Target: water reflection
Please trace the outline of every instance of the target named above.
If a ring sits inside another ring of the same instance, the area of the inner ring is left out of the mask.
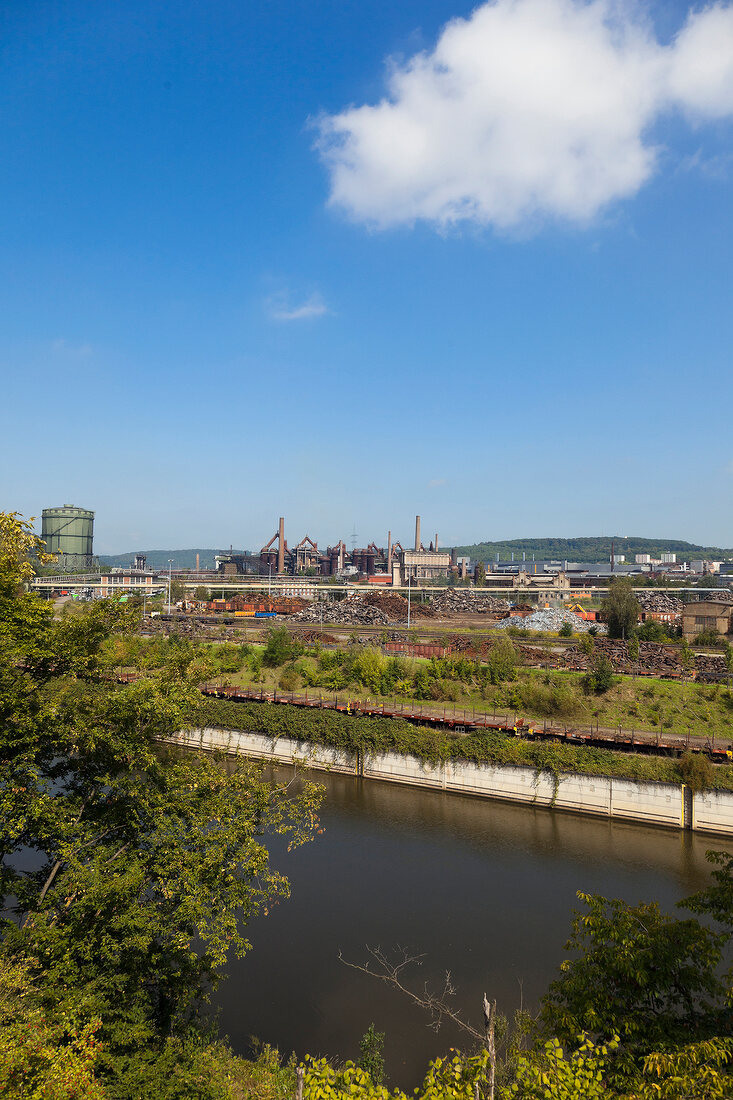
[[[326,832],[313,843],[289,855],[279,846],[274,850],[275,862],[290,878],[293,896],[249,927],[253,950],[244,960],[233,960],[216,996],[223,1028],[238,1051],[247,1052],[252,1035],[288,1051],[355,1058],[360,1038],[371,1022],[387,1034],[386,1059],[392,1083],[412,1088],[429,1059],[462,1039],[457,1028],[445,1028],[437,1035],[426,1027],[426,1019],[397,992],[342,965],[338,953],[358,963],[367,960],[367,944],[389,949],[398,944],[425,957],[413,978],[439,986],[447,969],[458,987],[455,1003],[479,1024],[482,992],[496,997],[501,1011],[511,1014],[523,998],[525,1007],[535,1008],[561,960],[578,889],[634,901],[655,899],[670,911],[677,900],[703,887],[709,876],[704,852],[711,847],[733,851],[733,842],[703,839],[688,833],[629,825],[344,776],[312,773],[328,789],[321,816]],[[274,768],[268,772],[279,779],[292,775],[292,769]]]

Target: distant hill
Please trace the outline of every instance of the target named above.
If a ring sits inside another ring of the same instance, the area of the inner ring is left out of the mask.
[[[147,567],[154,570],[168,569],[168,559],[172,559],[173,569],[196,569],[196,555],[200,555],[200,569],[213,569],[215,564],[214,558],[218,554],[229,553],[229,550],[205,548],[203,549],[164,550],[140,550],[117,555],[99,555],[99,560],[102,565],[110,567],[123,567],[132,565],[137,552],[145,555],[147,559]],[[240,550],[234,550],[233,553],[244,553]]]
[[[721,560],[733,557],[733,550],[714,547],[707,547],[679,540],[653,539],[637,537],[603,536],[599,537],[557,538],[529,538],[480,543],[455,547],[459,556],[469,556],[474,560],[495,561],[497,553],[503,561],[509,560],[513,551],[516,560],[521,558],[523,551],[530,560],[533,554],[537,560],[564,560],[589,563],[610,560],[612,540],[617,555],[624,555],[627,561],[633,562],[635,554],[647,553],[656,558],[665,552],[677,553],[681,558],[705,558]]]

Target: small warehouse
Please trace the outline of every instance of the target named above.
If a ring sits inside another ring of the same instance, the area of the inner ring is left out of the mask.
[[[686,640],[692,640],[702,632],[715,631],[722,636],[728,636],[731,632],[731,619],[733,615],[733,604],[725,601],[707,600],[702,600],[684,606],[682,613],[682,619],[683,635]]]

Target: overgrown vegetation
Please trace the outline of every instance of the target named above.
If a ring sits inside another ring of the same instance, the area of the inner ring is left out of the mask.
[[[477,731],[463,735],[419,726],[405,720],[350,715],[339,712],[249,701],[237,702],[221,699],[207,699],[201,715],[203,724],[230,729],[256,730],[272,737],[285,736],[300,741],[330,746],[347,752],[371,755],[380,752],[396,752],[434,763],[446,760],[461,760],[482,764],[515,764],[546,771],[622,777],[644,780],[677,783],[685,781],[678,761],[666,758],[617,753],[607,749],[531,741],[494,731]],[[711,769],[709,787],[733,791],[733,766],[718,765]]]

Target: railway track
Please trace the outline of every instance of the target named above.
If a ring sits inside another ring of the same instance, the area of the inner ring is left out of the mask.
[[[561,727],[546,724],[527,724],[515,715],[493,716],[472,711],[443,710],[411,704],[374,703],[306,693],[270,691],[234,687],[218,684],[204,684],[201,689],[205,696],[245,702],[250,701],[336,711],[344,714],[401,719],[430,728],[447,729],[460,735],[483,730],[490,730],[535,741],[542,740],[575,745],[604,748],[615,751],[674,757],[680,757],[684,752],[702,753],[717,763],[729,763],[733,758],[733,744],[717,745],[709,739],[683,737],[671,738],[644,732],[585,727]]]

